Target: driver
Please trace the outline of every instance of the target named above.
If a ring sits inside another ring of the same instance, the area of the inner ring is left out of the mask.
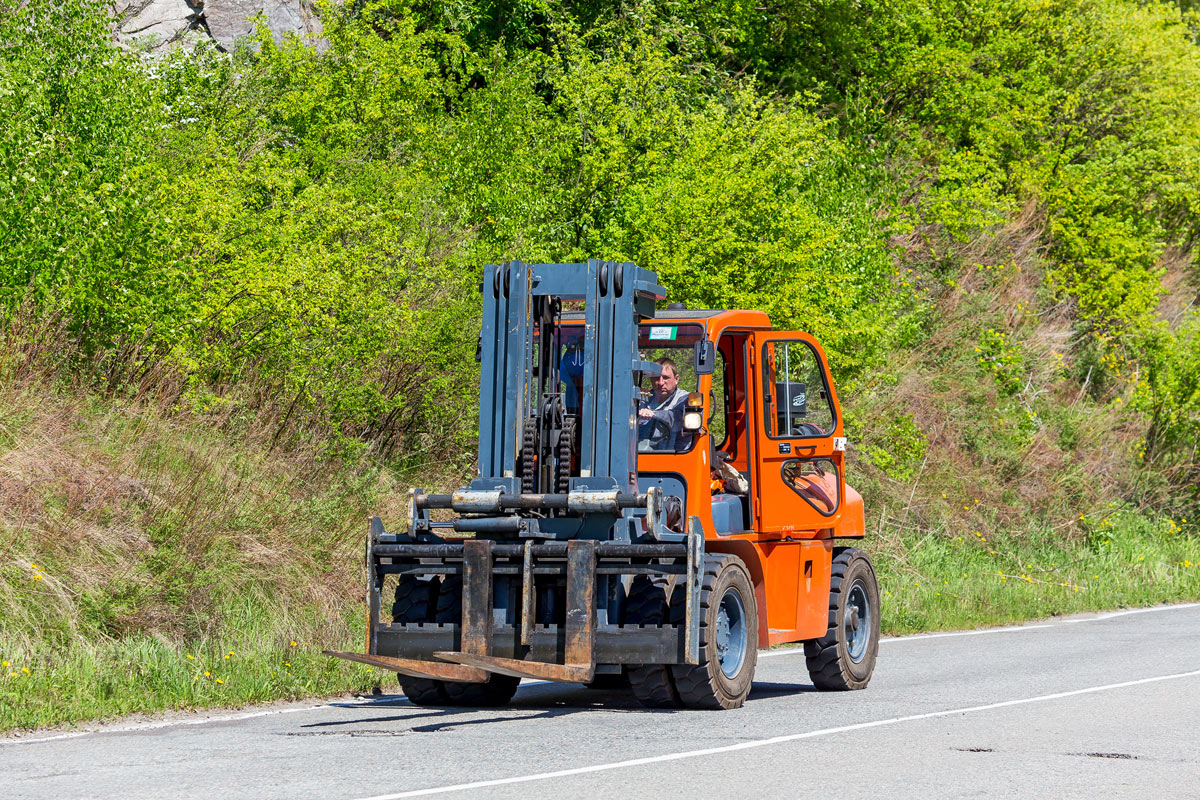
[[[638,440],[648,440],[650,450],[675,450],[682,426],[682,420],[688,393],[678,388],[679,379],[677,366],[672,359],[664,357],[654,362],[661,366],[661,374],[653,379],[654,392],[650,398],[640,401],[638,410],[639,430]]]

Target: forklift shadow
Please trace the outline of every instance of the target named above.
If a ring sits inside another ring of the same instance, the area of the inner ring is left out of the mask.
[[[434,732],[458,727],[549,718],[584,712],[643,712],[652,710],[643,708],[628,690],[594,690],[570,684],[536,683],[523,686],[509,704],[499,708],[468,706],[454,707],[416,706],[401,695],[367,704],[335,704],[342,708],[367,710],[394,709],[401,713],[310,723],[300,727],[312,730],[340,730],[368,724],[405,723],[426,719],[439,721],[409,727],[412,732]]]
[[[783,683],[754,681],[746,702],[809,693],[815,693],[819,691],[812,684],[800,683]]]
[[[301,726],[306,729],[325,730],[340,730],[368,724],[409,723],[419,720],[429,720],[428,724],[412,725],[409,730],[415,733],[440,731],[460,727],[544,719],[588,712],[654,714],[674,714],[688,709],[654,709],[643,707],[628,689],[591,689],[570,684],[548,683],[525,684],[510,704],[500,708],[464,707],[425,707],[413,705],[402,695],[395,696],[395,701],[385,700],[367,705],[344,705],[345,708],[376,709],[382,707],[406,711],[401,713],[313,723]],[[800,683],[755,682],[747,698],[749,702],[816,692],[814,685]]]
[[[510,707],[543,707],[551,703],[561,707],[573,707],[582,709],[618,711],[628,710],[652,713],[674,713],[685,709],[652,709],[642,706],[627,687],[601,690],[570,684],[547,683],[523,685]],[[816,687],[810,683],[789,683],[754,681],[746,702],[800,694],[817,693]]]
[[[439,708],[422,709],[417,713],[351,719],[307,724],[300,727],[311,730],[343,732],[352,735],[360,725],[399,724],[407,729],[400,732],[430,733],[477,725],[545,719],[589,710],[585,708],[551,708],[535,713],[512,713],[521,711],[510,706],[501,709],[469,707]],[[411,725],[415,720],[432,720],[426,724]],[[486,716],[478,716],[479,712],[495,712]]]

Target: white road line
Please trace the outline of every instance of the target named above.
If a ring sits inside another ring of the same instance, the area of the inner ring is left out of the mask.
[[[975,713],[1014,706],[1042,702],[1170,680],[1200,676],[1200,670],[1185,672],[1006,701],[982,705],[905,716],[817,730],[722,746],[543,773],[482,781],[375,796],[359,800],[390,800],[477,789],[613,770],[745,750],[811,738],[934,718]]]
[[[203,718],[178,720],[167,720],[110,727],[98,730],[72,732],[41,737],[0,739],[0,745],[10,745],[33,744],[103,734],[143,731],[178,726],[197,725],[241,720],[251,718],[358,705],[374,705],[388,703],[396,703],[409,704],[405,698],[397,697],[384,699],[366,699],[270,710]]]
[[[1166,606],[1159,606],[1144,608],[1129,609],[1120,611],[1108,612],[1103,613],[1095,617],[1087,618],[1063,620],[1061,624],[1069,624],[1098,621],[1129,615],[1200,607],[1200,603],[1188,603]]]
[[[101,734],[131,732],[187,725],[195,725],[233,721],[257,717],[308,711],[316,711],[352,705],[362,705],[408,703],[402,696],[377,699],[339,702],[283,709],[262,711],[190,720],[169,720],[106,728],[99,730],[72,732],[41,737],[21,738],[0,738],[0,746],[9,745],[32,744]],[[1200,607],[1200,603],[1181,604],[1134,609],[1104,613],[1094,617],[1064,620],[1054,623],[1001,627],[976,630],[912,635],[882,638],[880,644],[928,639],[1016,632],[1056,627],[1060,625],[1100,621],[1127,615],[1167,611]],[[803,654],[803,647],[798,646],[769,651],[759,651],[758,659]],[[520,686],[551,683],[545,680],[525,679]]]
[[[1057,627],[1061,625],[1095,622],[1128,615],[1168,611],[1200,607],[1200,603],[1188,603],[1133,609],[1103,613],[1093,617],[1061,620],[1057,622],[1031,625],[1019,625],[972,630],[910,635],[881,638],[880,644],[914,641],[930,639],[985,635],[1026,631]],[[761,651],[758,655],[758,659],[799,654],[804,653],[801,646],[793,646],[769,651]]]

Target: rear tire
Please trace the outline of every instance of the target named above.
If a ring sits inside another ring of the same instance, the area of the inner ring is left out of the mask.
[[[632,692],[645,707],[660,709],[673,709],[682,706],[669,665],[662,664],[637,664],[627,666],[626,672]],[[627,595],[624,619],[626,624],[649,625],[660,625],[670,622],[670,609],[667,591],[668,583],[663,580],[654,581],[646,576],[636,576]]]
[[[690,708],[729,710],[741,707],[750,691],[757,660],[758,623],[756,602],[752,581],[742,561],[734,556],[706,556],[700,598],[700,663],[696,665],[676,665],[671,668],[676,689],[683,704]]]
[[[392,611],[393,623],[421,623],[433,621],[438,591],[438,582],[436,578],[432,580],[421,580],[412,575],[401,575],[396,589]],[[442,681],[418,678],[398,673],[400,686],[410,701],[418,705],[437,705],[446,703],[447,699],[442,689]]]
[[[827,632],[822,638],[805,642],[807,668],[816,689],[838,691],[866,688],[872,675],[877,655],[880,632],[880,602],[878,584],[871,561],[864,551],[854,548],[835,548],[831,572],[831,583]]]

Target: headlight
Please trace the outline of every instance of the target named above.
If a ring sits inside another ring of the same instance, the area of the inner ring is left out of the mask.
[[[702,425],[702,414],[699,412],[688,412],[683,415],[682,425],[685,430],[692,431],[697,431],[701,429]]]

